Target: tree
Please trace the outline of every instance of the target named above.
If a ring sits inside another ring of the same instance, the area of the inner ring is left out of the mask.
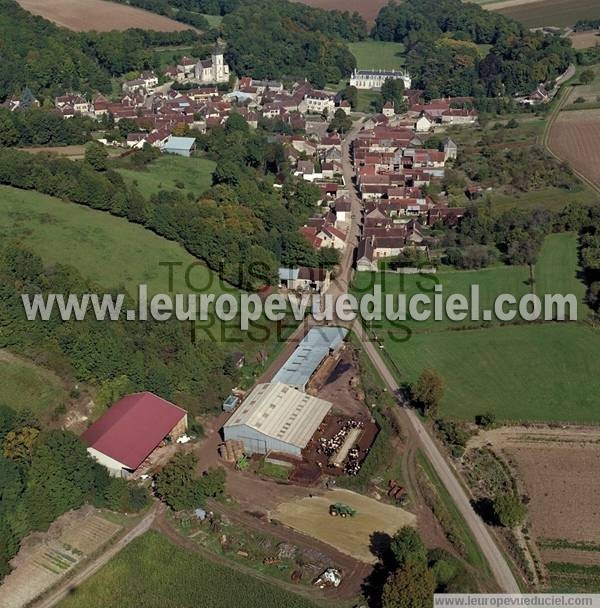
[[[9,432],[5,437],[2,444],[2,452],[5,457],[20,463],[28,465],[31,461],[34,449],[38,439],[40,432],[37,428],[26,426]]]
[[[249,132],[250,128],[248,122],[237,112],[232,112],[228,118],[225,124],[225,132],[229,134],[237,132],[245,134]]]
[[[496,497],[493,504],[494,512],[500,524],[505,527],[512,528],[522,523],[526,515],[526,509],[519,497],[513,494],[503,494]]]
[[[343,100],[345,100],[349,102],[353,110],[357,108],[358,104],[358,89],[354,86],[349,85],[343,89],[340,94]]]
[[[387,101],[393,103],[395,112],[398,113],[402,113],[406,111],[407,107],[404,97],[404,83],[402,79],[387,78],[382,85],[381,90],[381,95],[382,107]]]
[[[582,85],[587,85],[594,81],[595,77],[595,75],[594,71],[590,69],[585,69],[580,75],[580,76],[579,80]]]
[[[97,142],[91,142],[86,146],[85,155],[85,160],[95,171],[106,171],[107,167],[108,152],[104,146]]]
[[[476,416],[476,424],[486,429],[491,427],[495,424],[496,420],[496,416],[494,412],[486,412],[486,413]]]
[[[337,131],[343,133],[349,131],[352,127],[352,121],[348,115],[341,108],[336,110],[333,118],[330,122],[328,128],[328,132]]]
[[[427,562],[427,551],[417,531],[412,527],[408,526],[404,526],[393,535],[390,545],[390,549],[398,566],[401,566],[411,560],[426,564]]]
[[[425,369],[419,377],[417,382],[412,388],[412,395],[413,399],[422,410],[424,415],[435,417],[441,400],[444,393],[444,385],[442,377],[433,369]]]
[[[192,453],[186,454],[178,452],[162,469],[155,477],[155,493],[174,510],[191,509],[200,506],[204,503],[204,495],[198,479],[194,479],[194,469],[197,463],[197,459]]]
[[[383,587],[382,602],[382,608],[431,608],[435,586],[434,575],[428,567],[426,562],[409,560],[402,565],[388,579]]]

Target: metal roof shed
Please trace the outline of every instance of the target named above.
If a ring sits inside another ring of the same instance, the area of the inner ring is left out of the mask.
[[[189,157],[196,147],[196,139],[192,137],[176,137],[171,135],[168,139],[163,149],[165,152],[182,156]]]
[[[291,385],[299,390],[304,391],[309,380],[327,356],[338,349],[348,333],[347,329],[340,327],[314,327],[306,335],[292,354],[273,378],[273,382],[281,382]]]

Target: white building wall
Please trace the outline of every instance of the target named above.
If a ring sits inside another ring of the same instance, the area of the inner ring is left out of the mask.
[[[128,469],[125,465],[113,459],[99,451],[89,446],[87,450],[91,457],[99,463],[108,469],[110,475],[114,477],[123,477],[127,476]]]

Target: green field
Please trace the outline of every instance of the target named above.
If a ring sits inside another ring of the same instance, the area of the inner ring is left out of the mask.
[[[0,402],[5,404],[17,410],[28,409],[36,413],[63,404],[67,399],[67,394],[59,378],[53,373],[24,360],[18,358],[0,349]]]
[[[566,323],[562,324],[530,324],[451,332],[414,334],[404,345],[385,340],[386,347],[399,368],[400,381],[414,381],[425,367],[430,367],[438,371],[444,379],[446,390],[440,411],[443,415],[469,420],[482,413],[493,411],[499,420],[516,421],[570,421],[583,423],[600,422],[600,410],[598,402],[600,391],[600,336],[597,331],[581,324]]]
[[[5,239],[16,239],[41,256],[46,264],[62,263],[75,266],[85,278],[102,287],[109,288],[124,286],[132,295],[137,294],[137,286],[141,283],[147,283],[149,293],[169,293],[168,268],[160,265],[161,261],[181,263],[180,269],[184,269],[199,262],[179,245],[156,235],[143,227],[106,213],[30,191],[25,191],[3,186],[0,189],[0,238]],[[214,274],[203,265],[197,265],[190,274],[190,279],[201,288],[212,284],[210,291],[217,294],[224,291],[224,287]],[[184,270],[176,270],[174,274],[173,289],[174,293],[190,293],[185,281]]]
[[[215,15],[203,14],[203,15],[207,20],[208,21],[211,28],[217,27],[221,24],[223,17],[219,15]]]
[[[582,301],[585,290],[578,277],[575,234],[557,234],[547,237],[535,268],[535,290],[538,296],[547,293],[575,294],[579,299],[578,316],[581,322],[549,323],[525,323],[513,325],[441,321],[383,323],[382,327],[374,326],[373,331],[384,344],[384,351],[401,382],[413,382],[426,366],[437,370],[444,378],[446,391],[441,408],[442,414],[469,420],[487,411],[494,411],[499,420],[520,420],[600,422],[600,410],[597,396],[600,392],[600,342],[598,332],[581,320],[587,316],[588,308]],[[498,267],[476,271],[439,272],[437,278],[443,286],[443,294],[459,293],[467,294],[472,283],[480,284],[481,308],[487,308],[498,293],[510,293],[517,297],[529,293],[528,274],[526,267]],[[430,277],[400,276],[389,273],[359,273],[355,283],[365,289],[373,279],[385,282],[385,293],[398,293],[401,289],[409,295],[430,290],[436,279]]]
[[[212,183],[212,176],[215,166],[213,161],[202,158],[189,158],[172,155],[164,155],[151,163],[144,171],[138,171],[127,169],[116,169],[129,184],[136,184],[141,193],[148,198],[162,189],[167,190],[179,189],[185,193],[190,192],[197,196],[209,188]]]
[[[358,69],[379,69],[390,70],[402,68],[405,62],[404,57],[404,46],[400,43],[369,40],[365,41],[351,43],[347,44],[356,59]]]
[[[128,606],[139,608],[159,607],[164,608],[228,608],[242,604],[250,608],[316,608],[316,604],[303,597],[221,565],[214,564],[198,555],[175,546],[158,533],[150,531],[134,541],[99,571],[79,587],[71,591],[68,597],[59,604],[59,608],[120,608]]]
[[[362,90],[358,90],[357,97],[358,101],[356,111],[363,112],[368,114],[374,112],[373,104],[380,96],[379,91],[360,89]]]

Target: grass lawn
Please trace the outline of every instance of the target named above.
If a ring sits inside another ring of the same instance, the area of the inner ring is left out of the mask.
[[[174,608],[228,608],[239,604],[241,599],[247,608],[316,608],[316,604],[301,596],[261,581],[230,568],[210,562],[198,555],[175,546],[158,533],[150,531],[135,540],[100,570],[79,587],[71,591],[68,597],[58,604],[60,608],[120,608],[124,606]]]
[[[369,40],[347,44],[351,52],[355,57],[357,61],[357,67],[360,69],[378,69],[391,70],[403,68],[405,62],[404,55],[405,47],[401,43]]]
[[[357,94],[358,101],[357,106],[355,110],[359,112],[370,113],[374,111],[373,107],[373,103],[378,99],[380,95],[379,91],[360,89]]]
[[[221,24],[223,17],[219,15],[215,15],[203,14],[203,15],[207,20],[208,21],[211,28],[217,27]]]
[[[117,169],[128,183],[137,183],[137,187],[144,196],[148,198],[162,189],[167,190],[181,189],[185,193],[191,192],[195,195],[200,195],[212,185],[212,176],[215,166],[213,161],[203,158],[189,158],[172,155],[163,155],[149,165],[146,170],[138,171],[127,169]]]
[[[185,269],[199,262],[179,245],[156,235],[143,227],[106,213],[37,193],[0,186],[0,239],[16,239],[41,256],[46,264],[62,263],[75,266],[85,278],[104,288],[114,288],[123,286],[133,295],[137,295],[137,286],[141,283],[147,283],[149,293],[169,293],[168,268],[159,264],[166,262],[175,262],[182,265],[173,272],[173,293],[187,293],[191,291],[185,283]],[[202,290],[218,294],[226,288],[215,274],[203,265],[199,265],[190,272],[190,280]]]
[[[283,480],[287,480],[289,476],[291,470],[290,468],[263,460],[258,470],[258,473],[276,479]]]
[[[59,378],[53,373],[25,360],[20,359],[0,349],[0,402],[4,403],[17,410],[28,409],[36,413],[63,404],[67,399],[67,394]]]
[[[582,184],[571,190],[567,190],[554,187],[550,187],[535,191],[519,193],[514,195],[492,192],[491,195],[492,207],[494,211],[499,212],[505,211],[514,208],[533,208],[542,207],[546,209],[555,211],[559,210],[569,204],[586,204],[599,199],[598,194],[584,184]]]

